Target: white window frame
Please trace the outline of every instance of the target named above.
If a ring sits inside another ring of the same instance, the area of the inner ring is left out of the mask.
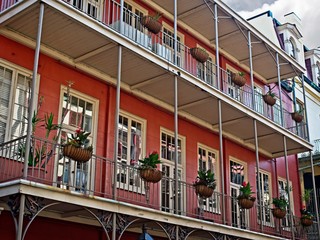
[[[286,190],[281,188],[280,181],[283,185],[285,189],[287,186],[287,180],[284,178],[278,177],[278,186],[277,184],[279,191],[279,196],[283,195],[283,193],[287,193],[288,190],[289,191],[290,199],[291,210],[293,215],[294,215],[294,203],[292,187],[292,181],[289,180],[289,188],[286,192]],[[286,215],[281,221],[282,225],[284,225],[284,230],[288,231],[292,231],[291,230],[289,223],[289,217],[288,215],[290,214],[289,209],[289,205],[287,209],[287,213]],[[287,199],[288,202],[288,195],[284,197]]]
[[[179,39],[181,40],[177,39],[177,54],[178,60],[177,64],[179,67],[183,67],[184,65],[184,58],[185,52],[184,54],[185,49],[184,42],[185,37],[184,36],[181,32],[177,31],[177,38],[181,38]],[[172,63],[173,61],[174,63],[174,47],[169,45],[164,42],[164,35],[165,29],[174,35],[174,29],[168,24],[164,22],[163,23],[163,31],[161,41],[163,46],[170,50],[171,54],[170,58]],[[173,46],[174,46],[174,39],[172,39],[173,43]],[[171,37],[173,36],[168,36]],[[179,50],[181,51],[178,51]]]
[[[263,91],[262,87],[259,87],[261,86],[255,84],[254,86],[254,90],[255,96],[254,94],[255,100],[255,111],[261,114],[264,114],[264,103],[262,95],[263,97]]]
[[[231,73],[236,73],[240,71],[236,69],[227,64],[226,68],[226,72],[230,74],[227,74],[227,79],[225,83],[223,84],[227,85],[225,89],[227,89],[227,94],[232,97],[232,98],[237,100],[241,102],[242,96],[242,91],[241,91],[243,87],[240,87],[233,83],[231,79]]]
[[[89,16],[94,18],[100,20],[102,19],[103,9],[103,0],[69,0],[73,6],[88,14]],[[93,9],[90,9],[89,10],[88,5],[92,6],[96,8],[96,14],[94,14],[91,12],[89,12]],[[81,6],[78,5],[80,4]]]
[[[31,79],[31,83],[32,81],[32,71],[10,62],[0,58],[0,65],[6,69],[12,71],[12,77],[11,81],[15,81],[11,83],[10,96],[8,110],[8,117],[6,123],[4,142],[11,140],[12,131],[13,111],[16,87],[19,74]],[[34,96],[34,100],[33,104],[36,110],[36,108],[39,94],[39,90],[40,76],[41,75],[37,74],[37,81]],[[26,123],[27,125],[27,120]]]
[[[198,170],[203,170],[207,171],[207,170],[211,169],[212,172],[214,172],[214,177],[216,181],[216,187],[212,197],[211,197],[207,199],[199,198],[199,201],[203,201],[203,209],[204,211],[213,213],[217,214],[221,214],[221,203],[222,199],[219,193],[220,187],[220,183],[219,158],[218,151],[212,148],[200,143],[197,144],[198,162]],[[204,150],[206,152],[206,156],[208,156],[209,151],[210,153],[215,155],[215,162],[213,168],[212,170],[210,166],[207,165],[209,164],[206,160],[206,169],[199,169],[201,168],[199,165],[200,157],[199,153],[200,149]],[[214,208],[213,205],[217,205]],[[201,205],[200,202],[199,205]]]
[[[174,133],[171,131],[161,127],[160,130],[160,147],[159,156],[162,162],[161,167],[162,169],[166,167],[169,167],[169,173],[166,172],[168,175],[163,178],[161,182],[162,186],[166,186],[167,182],[168,181],[169,181],[169,185],[172,185],[167,191],[165,194],[168,193],[169,195],[169,209],[162,209],[162,211],[173,210],[173,204],[174,198],[170,199],[174,194],[174,185],[171,184],[175,183],[169,179],[174,179],[174,172],[175,162],[171,160],[166,159],[162,157],[162,134],[165,134],[173,138],[174,138]],[[186,143],[186,139],[184,136],[178,135],[178,138],[181,142],[181,160],[179,164],[178,162],[178,171],[180,171],[181,177],[180,182],[181,180],[182,184],[179,186],[181,189],[181,199],[180,197],[181,209],[178,211],[182,213],[181,214],[185,213],[186,199],[186,191],[187,193],[186,185],[182,182],[185,182],[185,159]],[[161,202],[160,206],[161,208],[163,207],[162,196],[161,198]],[[160,187],[160,195],[161,197],[163,193]]]
[[[137,192],[145,194],[144,182],[140,178],[137,168],[139,164],[138,162],[132,163],[130,158],[131,154],[131,149],[127,147],[128,151],[127,152],[127,159],[122,159],[118,152],[117,162],[125,164],[125,171],[129,171],[124,174],[122,173],[118,173],[121,178],[121,174],[125,176],[125,182],[117,181],[117,187],[120,189],[129,190],[127,191]],[[141,146],[140,159],[143,159],[144,156],[146,156],[145,150],[146,142],[146,136],[147,122],[146,120],[128,112],[121,110],[120,109],[119,116],[127,118],[130,123],[128,126],[131,126],[132,121],[138,122],[141,126],[141,132],[142,130],[141,137]],[[132,137],[131,132],[127,136],[127,144],[131,143]],[[136,182],[137,184],[130,184],[130,180],[133,180],[133,183]],[[118,171],[122,171],[121,170],[118,166]]]
[[[266,226],[270,227],[274,227],[274,222],[272,221],[273,217],[271,210],[272,196],[272,184],[271,173],[260,169],[259,173],[260,175],[260,181],[262,181],[262,187],[263,187],[264,181],[263,175],[269,176],[268,177],[268,185],[269,189],[268,198],[267,200],[262,201],[263,209],[262,208],[263,220],[263,225]],[[265,195],[264,189],[265,188],[261,188],[262,192],[263,198],[265,198],[264,193]],[[269,217],[270,221],[266,221],[266,214],[268,214],[269,214]],[[258,206],[257,211],[257,217],[260,211]],[[258,216],[258,220],[260,224],[260,219]],[[258,190],[258,185],[257,187],[257,192]],[[259,201],[259,200],[257,197],[257,201]],[[266,212],[266,211],[270,211],[267,213]],[[258,193],[257,196],[258,197]]]
[[[206,50],[208,52],[209,56],[208,60],[204,63],[197,61],[196,65],[197,77],[201,79],[203,81],[211,86],[216,86],[216,73],[215,56],[208,51]],[[198,44],[197,43],[197,47],[202,49],[206,49]],[[212,73],[208,69],[210,65]]]
[[[75,187],[80,180],[77,178],[85,178],[86,184],[84,191],[90,190],[94,190],[94,181],[88,181],[95,173],[95,165],[96,161],[89,160],[86,164],[88,165],[84,166],[82,163],[81,169],[77,167],[75,161],[67,161],[63,158],[56,161],[55,162],[54,176],[60,176],[65,177],[62,175],[66,173],[66,163],[71,164],[68,168],[75,171],[72,173],[67,172],[68,176],[64,179],[66,180],[67,178],[68,184],[71,180],[71,187]],[[92,104],[93,108],[92,113],[92,129],[90,134],[89,139],[93,147],[93,155],[96,151],[96,141],[98,121],[99,104],[99,100],[76,90],[69,88],[70,96],[73,96]],[[61,123],[62,119],[64,98],[64,95],[67,91],[67,86],[61,84],[60,94],[59,117],[58,123]],[[71,126],[67,124],[62,123],[62,129],[68,134],[74,133],[77,127]],[[66,181],[62,180],[61,188],[65,188]],[[60,154],[56,154],[57,158]],[[72,176],[73,173],[76,177]],[[73,182],[76,181],[76,183]]]

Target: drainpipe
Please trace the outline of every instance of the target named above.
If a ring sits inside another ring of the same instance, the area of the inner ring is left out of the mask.
[[[303,92],[304,108],[305,121],[306,131],[306,135],[307,135],[305,139],[309,141],[310,141],[309,130],[308,119],[307,110],[307,106],[306,97],[304,83],[304,74],[302,74],[302,88]]]
[[[313,193],[314,199],[314,204],[316,216],[317,223],[318,239],[320,239],[320,224],[319,220],[320,222],[319,216],[317,199],[316,190],[315,178],[314,171],[314,167],[312,151],[309,151],[310,159],[311,168],[312,172],[312,179],[313,189],[314,195]]]
[[[216,59],[216,75],[217,87],[219,90],[223,90],[221,88],[220,74],[219,57],[219,47],[218,30],[218,14],[217,3],[214,3],[214,12],[215,30],[215,35]]]
[[[252,53],[252,48],[251,37],[251,33],[252,32],[248,31],[248,41],[249,57],[250,73],[251,90],[252,92],[252,109],[256,110],[255,107],[255,96],[254,85],[253,74],[253,70]]]
[[[123,34],[124,34],[124,26],[123,22],[124,8],[124,0],[121,0],[120,3],[120,20],[119,22],[120,26],[119,30],[120,28],[120,33]]]
[[[262,233],[263,231],[263,220],[262,215],[263,217],[262,206],[262,194],[260,182],[260,172],[259,155],[258,141],[257,132],[257,128],[256,119],[253,120],[254,128],[255,146],[256,163],[257,173],[257,180],[258,184],[257,188],[259,196],[258,198],[259,202],[260,203],[258,203],[260,207],[259,206],[260,218],[260,228]]]
[[[32,129],[32,121],[33,115],[35,108],[34,103],[35,95],[35,91],[37,84],[37,75],[39,59],[41,40],[42,31],[44,14],[44,3],[40,3],[39,19],[38,26],[38,31],[37,35],[35,52],[34,57],[34,64],[32,77],[31,94],[28,113],[27,133],[26,142],[26,149],[30,149],[31,145]],[[26,179],[27,177],[28,163],[27,159],[29,159],[29,151],[25,151],[24,162],[23,174],[23,178]]]
[[[279,99],[280,103],[281,119],[281,126],[284,127],[284,117],[282,101],[282,96],[281,92],[282,94],[281,85],[280,72],[279,55],[280,54],[276,53],[276,60],[277,70],[277,74],[279,90]]]
[[[225,170],[224,165],[223,146],[222,126],[222,114],[221,99],[218,99],[218,105],[219,131],[219,150],[220,162],[221,182],[222,202],[222,218],[223,224],[226,224],[225,197],[225,178],[224,174]]]
[[[287,149],[286,136],[283,136],[284,154],[285,165],[286,173],[287,186],[287,190],[289,205],[289,210],[291,221],[291,227],[292,239],[295,239],[294,230],[294,228],[293,223],[294,223],[293,219],[293,215],[292,210],[291,210],[293,206],[291,206],[290,186],[289,177],[289,171],[287,155]]]

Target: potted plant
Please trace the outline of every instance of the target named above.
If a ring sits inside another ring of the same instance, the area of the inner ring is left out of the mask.
[[[89,141],[88,137],[90,134],[90,132],[86,132],[80,128],[78,128],[74,134],[71,134],[71,138],[68,137],[66,144],[64,144],[63,151],[63,155],[72,159],[79,162],[86,162],[91,158],[92,154],[92,149],[93,151],[92,145],[88,145]]]
[[[141,178],[147,182],[149,182],[156,183],[160,181],[162,177],[162,173],[161,171],[157,169],[157,164],[160,164],[161,162],[159,159],[159,154],[155,151],[153,151],[149,156],[144,158],[143,160],[139,160],[139,161],[141,165],[139,166],[140,174]]]
[[[242,72],[236,72],[238,73],[231,72],[231,81],[238,86],[241,87],[245,85],[246,81],[245,76],[244,78],[245,74]]]
[[[263,94],[263,99],[265,103],[271,106],[273,106],[276,102],[275,94],[274,93],[270,91],[272,90],[268,91],[264,96]]]
[[[272,209],[273,216],[280,219],[284,218],[286,214],[286,209],[288,205],[288,201],[286,200],[284,196],[281,195],[279,198],[273,198],[273,202],[272,203],[274,204],[275,208]]]
[[[214,174],[210,169],[206,171],[204,170],[200,170],[198,171],[198,175],[196,178],[196,180],[193,185],[195,188],[196,194],[201,197],[204,198],[206,198],[211,197],[216,186],[216,181],[214,178]]]
[[[198,61],[202,63],[206,62],[208,60],[209,56],[209,55],[205,49],[197,47],[193,47],[195,48],[190,48],[190,52],[191,56],[197,60]]]
[[[158,13],[154,16],[149,16],[151,15],[143,16],[141,19],[141,24],[145,27],[151,32],[155,34],[158,34],[160,31],[162,27],[162,24],[158,21],[162,14]]]
[[[256,198],[252,196],[251,195],[255,192],[252,192],[252,188],[249,182],[248,183],[244,182],[243,181],[242,185],[239,190],[240,190],[240,193],[238,197],[237,196],[238,202],[238,203],[241,208],[248,209],[252,208],[255,200]]]
[[[292,119],[298,123],[302,122],[303,118],[304,118],[303,113],[304,110],[301,108],[302,109],[292,112],[291,115]]]
[[[309,211],[307,209],[308,204],[309,206],[312,190],[313,189],[305,189],[303,196],[302,194],[302,199],[305,203],[305,206],[302,206],[302,209],[300,210],[301,216],[301,220],[300,218],[301,224],[302,226],[307,227],[312,225],[313,223],[313,214]]]

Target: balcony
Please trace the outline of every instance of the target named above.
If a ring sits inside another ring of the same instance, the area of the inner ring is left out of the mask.
[[[210,222],[214,226],[227,226],[240,231],[244,230],[292,239],[291,224],[292,222],[296,239],[304,239],[307,233],[311,234],[311,230],[306,231],[301,225],[298,216],[291,220],[289,214],[281,221],[273,217],[270,206],[262,206],[261,212],[256,200],[254,207],[248,210],[239,208],[237,202],[236,196],[227,196],[217,191],[209,198],[204,200],[197,196],[192,182],[179,181],[178,209],[174,209],[174,196],[175,180],[164,176],[159,183],[153,184],[147,183],[141,180],[138,168],[118,162],[116,178],[112,179],[115,164],[112,160],[94,155],[88,163],[79,163],[67,158],[62,155],[62,146],[41,139],[33,138],[32,142],[33,146],[38,146],[46,151],[39,154],[44,157],[35,165],[33,161],[29,161],[27,177],[21,184],[29,185],[34,188],[39,188],[59,193],[79,196],[94,201],[103,201],[103,199],[117,199],[119,205],[133,206],[144,209],[144,217],[148,218],[148,211],[152,210],[161,214],[178,215],[190,221],[197,219],[196,221]],[[26,138],[22,137],[0,145],[0,187],[4,189],[15,184],[15,180],[22,179],[24,159],[20,157],[19,150],[25,144]],[[116,197],[113,193],[113,182],[116,182]],[[37,191],[32,191],[32,195],[37,198]],[[260,223],[260,211],[262,215],[263,226]],[[64,201],[67,197],[62,197],[60,201]],[[62,207],[59,211],[64,211]],[[35,159],[33,155],[31,159]]]

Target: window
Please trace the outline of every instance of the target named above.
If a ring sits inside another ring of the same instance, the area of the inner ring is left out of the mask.
[[[256,86],[254,86],[255,100],[255,110],[259,113],[263,114],[264,113],[264,109],[263,106],[264,106],[263,102],[262,93],[262,89],[260,87]]]
[[[167,131],[163,130],[161,132],[161,150],[162,170],[165,175],[161,182],[161,207],[162,211],[172,212],[175,207],[175,183],[174,179],[175,167],[175,150],[176,148],[175,143],[175,139],[172,133]],[[177,208],[180,215],[184,211],[183,206],[185,206],[182,201],[185,201],[185,184],[180,183],[183,181],[183,169],[182,162],[184,146],[184,139],[179,137],[177,149],[178,151],[178,199],[179,199]]]
[[[278,179],[278,184],[279,192],[279,196],[283,196],[289,203],[289,195],[290,193],[290,198],[291,210],[294,216],[294,204],[292,190],[292,184],[290,180],[289,184],[289,188],[285,179],[279,178]],[[290,215],[289,208],[288,206],[287,211],[287,213],[284,219],[282,219],[281,224],[282,222],[282,226],[287,227],[284,229],[288,231],[292,230],[290,228],[289,219],[288,215]]]
[[[217,155],[216,151],[213,150],[203,145],[199,145],[198,148],[198,170],[200,170],[205,171],[210,170],[215,173],[216,185],[216,189],[217,189],[219,185],[218,176]],[[213,196],[207,199],[199,198],[199,201],[200,209],[202,205],[203,206],[203,210],[218,213],[220,212],[220,199],[218,194],[214,193]],[[201,208],[200,211],[202,210]]]
[[[197,77],[199,78],[208,84],[212,86],[214,86],[216,85],[214,77],[215,77],[216,73],[216,68],[214,62],[215,61],[213,56],[210,53],[209,56],[208,60],[204,63],[198,62],[197,60]]]
[[[31,94],[31,72],[28,73],[22,70],[5,65],[0,62],[0,143],[3,143],[4,141],[8,141],[27,134],[27,128],[28,108],[30,100]]]
[[[295,48],[296,48],[294,40],[291,38],[288,43],[288,52],[291,57],[295,59],[296,59],[296,52]]]
[[[72,5],[77,8],[85,12],[92,17],[100,19],[101,17],[100,9],[102,9],[101,4],[101,0],[73,0]]]
[[[260,171],[259,173],[260,181],[259,186],[258,183],[258,177],[257,180],[257,184],[260,188],[261,189],[261,193],[259,194],[258,192],[257,197],[257,201],[260,202],[259,198],[260,198],[261,195],[262,211],[262,219],[263,225],[270,226],[271,226],[271,216],[270,203],[272,202],[271,195],[270,191],[271,181],[270,173],[268,173]],[[260,219],[260,210],[258,207],[257,210],[258,219]]]
[[[227,70],[227,94],[233,98],[239,101],[240,101],[241,97],[241,93],[240,90],[241,88],[239,86],[235,85],[231,79],[231,74],[232,72],[236,72],[237,71],[232,71],[228,69]]]
[[[132,115],[126,113],[122,112],[119,117],[118,128],[119,139],[118,142],[118,163],[120,163],[117,176],[118,186],[122,188],[126,188],[129,190],[133,190],[133,187],[140,187],[141,182],[140,178],[136,169],[139,163],[139,159],[142,159],[143,154],[144,132],[144,128],[145,124],[144,120],[138,118]]]
[[[169,27],[164,27],[163,30],[162,40],[164,45],[166,46],[169,51],[171,55],[168,59],[168,56],[167,59],[172,60],[170,61],[174,62],[174,34],[173,30],[169,29]],[[178,33],[177,38],[177,66],[181,67],[182,65],[183,58],[182,57],[182,46],[183,40],[182,38]]]
[[[60,114],[62,121],[62,129],[61,136],[62,142],[65,141],[69,137],[79,128],[91,133],[88,137],[90,146],[92,144],[95,151],[95,131],[94,126],[97,126],[96,117],[98,106],[98,101],[90,97],[70,89],[70,95],[67,94],[67,90],[64,86],[62,89],[62,98],[60,106]],[[76,188],[75,189],[83,192],[94,186],[89,186],[89,177],[93,176],[91,160],[86,163],[82,163],[71,161],[67,158],[62,158],[59,160],[58,171],[58,177],[62,179],[62,185],[69,185]],[[93,181],[91,181],[92,185]]]
[[[273,118],[274,122],[275,122],[280,125],[281,125],[281,114],[280,103],[281,102],[277,101],[276,102],[272,109],[273,111]]]

